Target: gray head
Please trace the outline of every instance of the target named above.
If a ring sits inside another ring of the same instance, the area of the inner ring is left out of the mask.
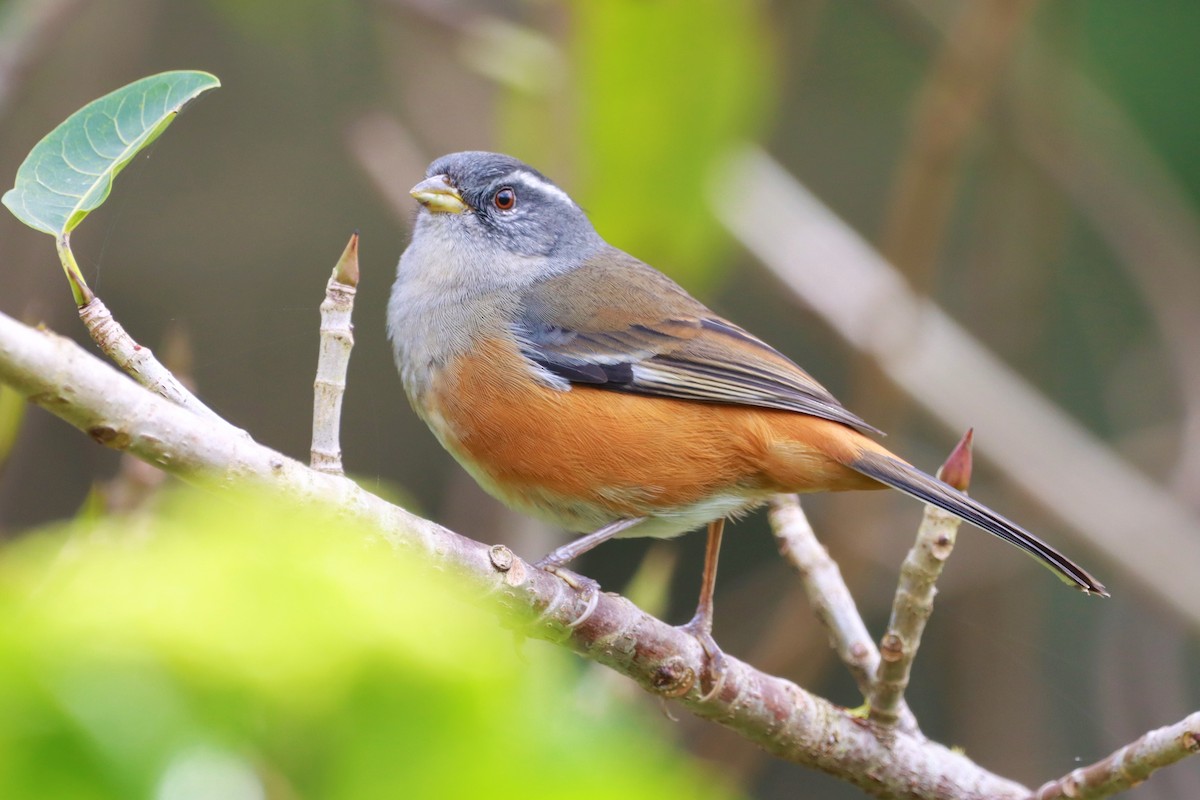
[[[443,156],[432,163],[426,173],[426,179],[412,189],[412,194],[423,206],[418,222],[418,233],[425,226],[436,225],[443,237],[465,236],[469,246],[495,248],[509,254],[526,257],[550,257],[576,263],[602,244],[586,215],[565,192],[535,169],[510,156],[480,151],[468,151]]]
[[[388,309],[388,332],[410,396],[424,391],[432,364],[440,364],[470,349],[474,337],[512,321],[522,308],[524,292],[539,282],[577,267],[606,246],[583,212],[565,192],[532,168],[509,156],[484,152],[462,152],[441,157],[428,167],[426,178],[410,190],[421,206],[411,240],[401,258]]]

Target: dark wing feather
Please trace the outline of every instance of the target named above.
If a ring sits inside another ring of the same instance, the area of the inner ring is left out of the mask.
[[[839,422],[865,432],[880,432],[847,410],[824,387],[783,355],[741,328],[717,316],[667,277],[620,251],[611,248],[573,271],[545,280],[530,289],[514,329],[527,359],[567,382],[618,391],[680,399],[791,410]]]

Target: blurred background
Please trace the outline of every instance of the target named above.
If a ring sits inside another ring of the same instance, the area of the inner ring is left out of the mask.
[[[1200,562],[1180,556],[1196,548],[1200,480],[1200,112],[1200,5],[1184,0],[1137,4],[1115,0],[860,0],[528,2],[410,0],[0,1],[0,181],[5,187],[36,140],[82,104],[139,77],[167,69],[207,69],[224,85],[187,108],[166,135],[122,174],[108,203],[74,234],[75,251],[90,285],[138,340],[175,360],[207,403],[267,445],[306,460],[319,305],[328,274],[352,230],[361,232],[362,278],[342,438],[347,468],[365,485],[465,534],[537,557],[561,539],[491,502],[439,447],[405,402],[384,332],[384,305],[414,210],[407,191],[434,156],[461,149],[499,149],[526,159],[574,194],[607,240],[659,267],[713,307],[791,355],[861,416],[889,432],[888,446],[932,472],[962,432],[925,400],[904,391],[729,232],[723,208],[754,209],[761,197],[725,189],[729,155],[753,142],[893,264],[916,294],[928,297],[1080,428],[1088,447],[1048,446],[1030,468],[1068,484],[1101,459],[1118,466],[1094,498],[1136,521],[1102,544],[1090,531],[1087,494],[1074,488],[1054,512],[999,454],[1007,444],[978,422],[973,494],[1065,550],[1109,585],[1112,601],[1067,592],[1026,557],[966,528],[944,577],[908,697],[926,732],[1002,774],[1036,787],[1200,706]],[[850,707],[860,703],[758,513],[728,531],[717,593],[716,637],[727,651]],[[116,456],[45,413],[30,410],[0,474],[0,532],[7,538],[76,513],[92,490],[123,470]],[[897,570],[921,514],[908,498],[872,494],[807,500],[805,506],[877,635],[886,622]],[[772,760],[725,730],[686,717],[672,724],[635,687],[595,677],[580,663],[581,687],[601,701],[639,704],[652,724],[753,798],[859,796],[826,776]],[[624,540],[601,548],[578,566],[613,591],[635,586],[643,603],[672,622],[690,617],[699,581],[703,535],[661,544]],[[0,213],[0,311],[85,340],[49,239]],[[1161,773],[1129,797],[1200,797],[1200,765],[1188,763]],[[966,362],[953,372],[964,385],[982,380]],[[1146,486],[1123,500],[1121,480]],[[1158,570],[1172,575],[1168,590],[1156,591]],[[1140,554],[1136,570],[1123,561],[1121,548]]]

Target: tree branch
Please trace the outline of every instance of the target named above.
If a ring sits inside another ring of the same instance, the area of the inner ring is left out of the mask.
[[[149,390],[217,425],[230,425],[225,419],[209,408],[197,397],[164,366],[148,347],[139,344],[113,316],[101,299],[88,290],[88,302],[78,307],[79,316],[89,334],[102,352],[109,356],[120,368]]]
[[[821,770],[853,783],[874,796],[994,800],[1028,797],[1029,789],[982,769],[961,754],[917,736],[875,725],[796,686],[730,657],[727,678],[719,695],[705,699],[696,677],[704,669],[705,655],[694,637],[647,614],[619,595],[601,594],[583,624],[575,624],[593,600],[554,575],[532,568],[502,546],[490,547],[458,535],[373,496],[343,477],[317,472],[288,457],[202,419],[140,387],[70,341],[50,332],[29,328],[0,313],[0,380],[105,445],[132,454],[190,482],[223,489],[256,483],[305,502],[318,503],[366,520],[400,550],[431,557],[436,567],[450,571],[515,615],[527,634],[558,643],[630,677],[648,691],[676,699],[695,714],[729,727],[778,757]]]
[[[981,768],[961,754],[911,733],[871,722],[785,681],[729,657],[727,678],[720,692],[706,698],[698,682],[706,657],[696,638],[643,612],[623,597],[577,591],[557,576],[531,567],[503,546],[489,546],[458,535],[371,495],[344,477],[317,472],[226,427],[216,425],[144,389],[69,340],[48,331],[32,329],[0,313],[0,381],[107,446],[134,455],[194,484],[227,489],[254,484],[365,520],[400,551],[429,558],[435,567],[452,573],[511,613],[526,634],[561,644],[632,679],[649,692],[676,699],[696,715],[723,724],[778,757],[827,772],[879,797],[975,800],[1031,797],[1030,790]],[[1199,749],[1200,713],[1175,726],[1149,734],[1096,765],[1042,788],[1041,799],[1068,795],[1078,787],[1089,787],[1087,797],[1105,796],[1145,778],[1152,771]]]
[[[927,505],[915,542],[901,566],[900,578],[887,630],[882,638],[881,655],[869,697],[870,719],[886,724],[904,723],[903,695],[909,684],[911,669],[926,624],[932,613],[936,590],[935,583],[952,551],[960,519],[932,505]],[[970,480],[972,431],[968,430],[939,470],[937,476],[960,491],[966,491]]]
[[[1033,796],[1033,800],[1055,800],[1060,797],[1075,800],[1100,800],[1140,784],[1158,769],[1200,752],[1200,712],[1195,712],[1179,722],[1150,732],[1092,765],[1075,770],[1062,778],[1043,785]]]
[[[314,406],[310,465],[316,470],[338,475],[343,474],[342,455],[340,443],[340,422],[350,356],[354,344],[352,314],[359,277],[358,256],[358,235],[356,231],[350,238],[326,285],[326,296],[320,306],[321,320],[317,374],[314,384]]]
[[[864,698],[869,700],[873,696],[875,676],[880,667],[880,654],[842,577],[840,569],[817,538],[801,506],[797,495],[779,495],[772,499],[769,512],[771,525],[781,553],[800,575],[810,604],[829,636],[831,645],[851,674]],[[910,733],[918,733],[918,722],[900,697],[892,721]]]

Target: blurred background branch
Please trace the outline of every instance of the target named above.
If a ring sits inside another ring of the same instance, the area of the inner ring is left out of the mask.
[[[853,344],[876,358],[885,374],[951,430],[977,425],[996,439],[980,452],[1001,465],[1009,478],[1073,528],[1078,538],[1092,545],[1191,626],[1200,629],[1200,612],[1189,596],[1195,577],[1192,565],[1200,562],[1199,520],[1030,387],[938,307],[915,296],[895,269],[764,153],[752,149],[734,158],[720,180],[714,205],[730,229],[791,289]],[[749,210],[722,202],[728,191],[737,196],[753,193],[759,203]],[[1146,531],[1146,536],[1131,537],[1133,531]]]
[[[65,27],[72,23],[88,0],[13,0],[0,8],[0,119],[8,110],[14,93],[18,92],[38,61],[48,55]]]

